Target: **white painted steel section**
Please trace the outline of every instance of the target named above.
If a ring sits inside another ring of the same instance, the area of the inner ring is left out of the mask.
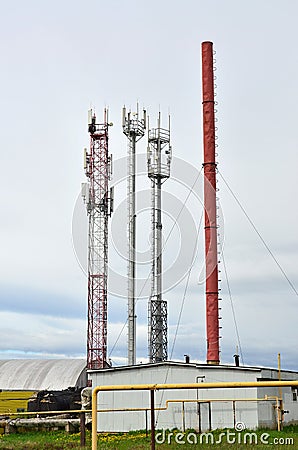
[[[143,119],[139,118],[138,104],[137,106],[137,112],[133,114],[130,110],[127,114],[125,106],[123,109],[122,118],[122,123],[123,131],[128,140],[128,178],[127,189],[128,225],[128,365],[134,365],[136,362],[136,331],[135,296],[136,260],[136,144],[144,135],[146,124],[146,111],[143,109]]]

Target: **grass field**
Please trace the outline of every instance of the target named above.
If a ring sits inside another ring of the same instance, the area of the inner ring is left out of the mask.
[[[177,430],[161,432],[157,431],[157,438],[156,449],[171,450],[209,449],[213,448],[222,449],[226,449],[230,448],[240,450],[251,448],[263,450],[270,448],[279,449],[298,449],[298,426],[294,427],[287,427],[281,432],[264,430],[235,432],[235,430],[216,430],[210,435],[199,435],[190,430],[182,434]],[[65,450],[69,449],[76,450],[83,449],[80,446],[80,434],[68,434],[64,432],[59,431],[55,432],[31,432],[6,435],[1,435],[0,440],[0,450]],[[100,433],[98,436],[98,449],[105,450],[141,450],[150,449],[150,432],[147,437],[145,431],[138,431],[129,433]],[[90,432],[87,432],[85,449],[91,449],[91,439]]]

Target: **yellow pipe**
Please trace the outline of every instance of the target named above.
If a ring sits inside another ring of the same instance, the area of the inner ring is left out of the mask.
[[[115,385],[97,386],[93,389],[92,396],[92,450],[97,450],[97,396],[98,392],[103,391],[133,390],[157,390],[161,389],[165,390],[170,389],[197,389],[220,388],[234,388],[257,387],[275,387],[298,386],[298,380],[294,381],[270,381],[248,382],[224,382],[202,383],[192,383],[170,384],[150,384],[128,385]]]
[[[171,402],[184,402],[197,403],[216,402],[224,402],[237,401],[241,402],[248,401],[266,401],[273,400],[265,396],[264,398],[237,398],[217,399],[211,399],[213,398],[207,399],[180,399],[174,400],[170,399],[166,401],[166,405]]]
[[[278,398],[274,396],[266,396],[263,398],[238,398],[216,399],[212,398],[208,399],[170,399],[166,400],[166,407],[156,407],[155,410],[166,410],[168,403],[173,402],[179,403],[184,402],[198,403],[203,402],[218,402],[241,401],[261,401],[272,400]],[[91,413],[92,409],[81,409],[77,410],[68,410],[46,411],[24,412],[14,412],[16,413],[5,412],[4,414],[12,416],[17,415],[42,415],[76,413]],[[139,407],[137,408],[117,408],[97,409],[97,412],[100,413],[108,412],[143,411],[150,410],[150,407]]]
[[[92,394],[92,450],[97,450],[97,393],[99,392],[100,388],[98,385],[93,391]]]
[[[92,395],[96,394],[100,391],[106,391],[129,390],[148,390],[191,389],[225,388],[260,387],[275,387],[298,386],[298,380],[291,381],[262,381],[240,382],[220,382],[190,383],[168,384],[142,384],[120,385],[105,385],[94,387]]]
[[[278,355],[278,380],[281,381],[281,356],[279,352]],[[279,388],[279,396],[280,398],[278,399],[282,400],[282,395],[281,388]]]
[[[277,415],[277,430],[280,431],[281,429],[281,416],[280,405],[279,400],[280,400],[279,396],[266,396],[266,397],[269,401],[270,399],[275,400],[276,404],[275,409],[276,407]]]
[[[93,410],[76,410],[54,411],[46,411],[28,412],[10,413],[9,416],[36,415],[49,415],[53,414],[76,413],[87,413],[92,411],[92,420],[95,416],[97,422],[97,414],[99,412],[108,412],[143,411],[150,410],[150,408],[116,408],[112,409],[96,409],[95,415],[93,414]],[[264,401],[269,400],[276,399],[276,397],[270,397],[266,396],[263,398],[241,398],[219,399],[167,399],[164,407],[157,407],[154,409],[160,411],[168,409],[169,403],[192,403],[215,402],[242,401]],[[92,424],[92,449],[93,449],[94,435],[95,434],[96,446],[97,444],[97,423],[94,428]],[[95,406],[97,406],[97,395],[96,397],[92,395],[92,406],[94,406],[93,402],[95,397]],[[98,389],[101,390],[107,390],[105,389]],[[96,433],[93,431],[96,430]],[[98,447],[94,447],[95,449]],[[93,425],[93,419],[92,422]]]
[[[237,401],[243,402],[246,401],[258,401],[275,400],[279,398],[276,396],[266,396],[263,398],[236,398],[218,399],[214,398],[202,399],[170,399],[166,400],[166,407],[156,407],[155,410],[164,410],[168,409],[168,403],[173,403],[171,402],[180,403],[184,402],[187,403],[222,402]],[[16,416],[39,415],[50,415],[52,414],[57,415],[61,414],[84,413],[91,413],[92,409],[81,409],[77,410],[70,410],[44,411],[11,412],[7,411],[3,413],[3,415]],[[150,410],[150,407],[146,407],[142,408],[141,407],[135,408],[117,408],[97,409],[97,413],[114,412],[124,412],[143,411]]]
[[[281,429],[283,421],[283,411],[282,413],[283,407],[282,390],[280,386],[278,390],[279,392],[279,408],[277,409],[278,417],[278,432]],[[278,378],[280,382],[281,380],[281,356],[279,352],[278,354]]]

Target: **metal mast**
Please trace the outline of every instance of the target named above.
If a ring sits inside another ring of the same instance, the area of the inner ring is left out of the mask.
[[[207,364],[219,364],[220,360],[219,355],[219,321],[218,298],[218,268],[217,229],[216,204],[216,178],[217,164],[215,158],[215,129],[214,106],[214,79],[213,56],[213,46],[212,42],[202,42],[202,76],[203,98],[203,124],[204,146],[204,194],[205,216],[205,247],[206,269],[206,317],[207,339]]]
[[[108,256],[108,217],[112,214],[113,204],[113,189],[109,190],[110,167],[111,161],[108,151],[108,129],[109,125],[108,120],[108,110],[104,109],[104,121],[101,125],[97,123],[95,113],[90,109],[88,120],[88,130],[90,134],[90,148],[89,153],[85,148],[85,159],[84,166],[88,182],[82,185],[82,195],[87,208],[87,212],[89,219],[88,244],[88,320],[87,343],[87,369],[101,369],[109,366],[107,362],[107,274],[108,268],[107,264]]]
[[[151,293],[149,301],[148,313],[149,319],[149,361],[153,363],[167,360],[167,302],[162,299],[162,231],[161,208],[161,187],[164,181],[169,178],[170,174],[171,155],[170,136],[170,115],[168,129],[161,128],[161,116],[159,112],[157,128],[148,130],[148,151],[147,155],[148,169],[148,175],[151,180],[152,188],[151,192],[152,198],[152,244]]]
[[[127,195],[128,203],[128,365],[132,365],[136,364],[136,325],[135,302],[136,251],[136,202],[135,198],[136,188],[136,143],[144,136],[146,125],[146,111],[143,109],[143,118],[139,119],[138,105],[137,112],[133,113],[130,111],[126,114],[126,107],[123,108],[122,120],[123,132],[127,137],[128,141],[128,191]]]

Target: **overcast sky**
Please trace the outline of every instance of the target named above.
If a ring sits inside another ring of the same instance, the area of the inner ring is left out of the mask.
[[[115,212],[111,222],[110,269],[126,277],[126,260],[121,253],[126,231],[126,184],[119,174],[127,151],[127,144],[121,128],[121,109],[123,104],[134,109],[137,101],[147,109],[153,126],[160,109],[166,126],[166,116],[170,110],[173,154],[173,178],[164,184],[164,220],[166,297],[169,311],[169,354],[175,359],[183,359],[183,354],[190,354],[191,360],[205,361],[206,355],[204,285],[199,281],[204,246],[203,233],[199,226],[202,209],[200,203],[202,192],[200,178],[190,197],[188,193],[202,166],[201,41],[213,41],[216,52],[219,186],[221,238],[232,299],[231,305],[224,268],[221,262],[221,357],[223,363],[232,363],[238,341],[233,314],[234,310],[244,362],[248,365],[277,366],[277,352],[281,353],[283,368],[298,369],[297,342],[298,299],[296,294],[235,201],[223,179],[238,199],[292,284],[298,289],[297,184],[297,154],[298,80],[297,29],[298,5],[295,0],[225,1],[178,0],[124,1],[33,0],[8,2],[2,0],[0,18],[1,70],[0,74],[1,192],[0,357],[85,357],[86,335],[87,281],[85,272],[87,220],[80,196],[80,185],[85,179],[83,168],[83,148],[90,144],[87,129],[87,111],[93,104],[100,120],[104,106],[108,106],[110,119],[115,124],[110,129],[110,148],[117,169],[112,181],[115,185]],[[127,328],[118,336],[126,321],[126,291],[121,291],[111,275],[109,306],[109,354],[115,364],[126,363]],[[144,173],[138,177],[138,189],[143,191],[138,200],[138,207],[144,210],[138,219],[138,246],[141,253],[149,250],[149,215],[147,201],[149,183]],[[147,361],[147,299],[143,296],[137,303],[138,324],[137,361]],[[182,220],[172,228],[181,205],[185,203]],[[198,230],[200,232],[193,267],[191,260]],[[138,268],[139,277],[145,276],[150,266],[143,265]],[[140,154],[146,150],[145,137],[137,148]],[[185,288],[190,267],[189,286],[183,302]],[[137,171],[142,174],[142,159]],[[180,328],[176,325],[181,310]],[[184,248],[188,256],[180,256]]]

